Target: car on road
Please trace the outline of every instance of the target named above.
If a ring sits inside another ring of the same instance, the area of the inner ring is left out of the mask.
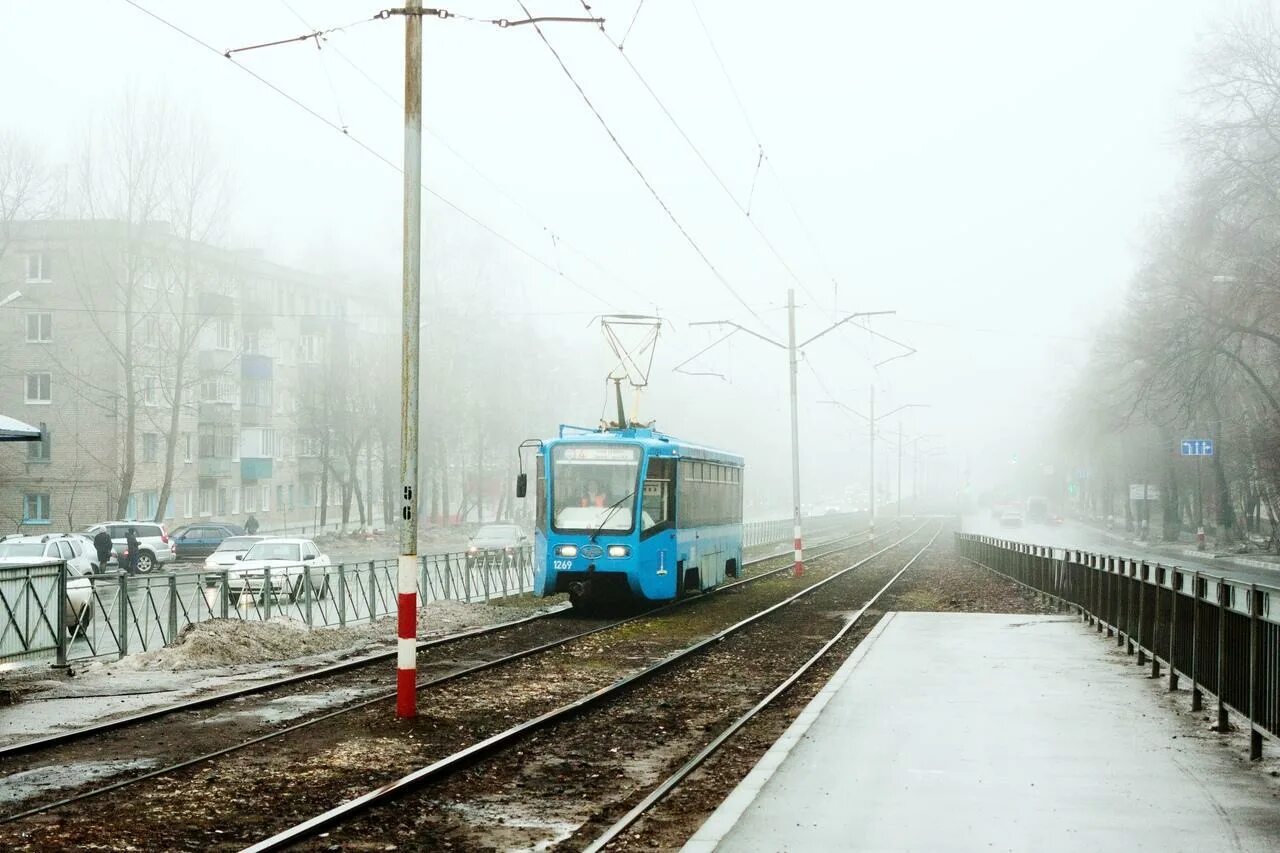
[[[1023,522],[1023,515],[1021,511],[1016,509],[1006,509],[1001,514],[999,520],[1000,526],[1013,528],[1022,526]]]
[[[148,573],[158,566],[176,560],[176,550],[163,524],[148,522],[112,521],[91,525],[80,532],[91,540],[100,530],[107,529],[113,544],[112,561],[119,565],[120,557],[125,554],[127,534],[130,527],[134,528],[139,542],[137,569],[139,573]]]
[[[175,547],[175,555],[178,560],[191,560],[203,558],[212,554],[227,537],[246,535],[246,531],[241,525],[228,522],[202,522],[184,526],[173,531],[170,537]]]
[[[530,538],[518,525],[509,523],[484,524],[470,537],[466,553],[467,566],[473,565],[476,560],[487,554],[502,553],[509,555],[514,554],[516,550],[528,544]]]
[[[63,607],[63,627],[72,633],[77,626],[86,624],[92,617],[92,581],[87,577],[94,572],[94,562],[90,555],[92,551],[85,548],[81,538],[74,534],[44,534],[6,537],[0,544],[0,566],[36,566],[65,561],[68,568],[66,595]]]
[[[266,538],[255,543],[237,559],[236,567],[228,571],[231,594],[246,592],[277,595],[284,593],[291,602],[303,594],[309,568],[312,587],[317,598],[324,598],[328,593],[327,569],[331,564],[329,557],[321,552],[312,540],[297,538]]]
[[[204,561],[204,568],[210,570],[218,570],[233,567],[253,545],[270,537],[258,535],[237,535],[224,538],[212,553],[207,556]]]

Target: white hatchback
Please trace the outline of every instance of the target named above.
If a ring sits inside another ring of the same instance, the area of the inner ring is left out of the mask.
[[[47,565],[59,561],[65,561],[68,567],[66,598],[63,608],[63,624],[66,630],[73,631],[79,625],[86,625],[92,617],[93,582],[87,577],[94,573],[95,565],[81,537],[73,534],[45,534],[41,535],[11,536],[0,542],[0,566],[34,566]]]
[[[305,588],[305,576],[310,569],[312,588],[319,599],[328,594],[327,570],[331,563],[328,556],[322,553],[311,539],[269,538],[253,544],[229,571],[230,592],[242,591],[267,593],[278,594],[284,592],[292,601],[300,596]]]

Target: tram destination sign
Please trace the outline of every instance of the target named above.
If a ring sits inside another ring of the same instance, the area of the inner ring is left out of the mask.
[[[1181,441],[1181,455],[1185,457],[1194,456],[1214,456],[1214,444],[1213,440],[1207,439],[1187,439]]]

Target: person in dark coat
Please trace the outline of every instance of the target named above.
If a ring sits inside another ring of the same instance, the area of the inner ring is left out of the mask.
[[[255,535],[259,528],[259,522],[253,514],[250,514],[246,520],[244,526],[244,528],[249,535]]]
[[[113,549],[113,543],[110,535],[106,528],[102,528],[93,538],[93,543],[97,554],[98,568],[99,571],[105,571]]]
[[[131,574],[136,574],[137,570],[139,546],[139,542],[135,527],[129,527],[126,536],[127,559],[126,560],[126,571]]]

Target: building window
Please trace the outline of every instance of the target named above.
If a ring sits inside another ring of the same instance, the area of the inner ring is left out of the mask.
[[[241,511],[241,507],[242,489],[233,487],[231,497],[232,500],[231,515],[239,515]],[[225,510],[220,510],[220,514],[225,512]]]
[[[49,283],[51,279],[51,263],[49,255],[45,253],[34,253],[26,255],[26,283]]]
[[[185,493],[183,517],[186,519],[192,518],[194,513],[194,505],[195,499],[194,490],[188,488]]]
[[[159,434],[152,432],[144,432],[142,435],[142,450],[143,462],[152,463],[158,462]]]
[[[270,511],[270,486],[265,484],[260,486],[261,491],[260,502],[261,511],[265,513]]]
[[[320,341],[318,337],[314,335],[301,335],[299,338],[299,360],[304,363],[318,363],[320,360]]]
[[[52,341],[51,329],[52,321],[52,313],[27,313],[26,318],[27,329],[26,342],[43,343]]]
[[[228,320],[218,320],[216,324],[216,348],[224,350],[232,350],[233,335],[232,323]]]
[[[184,447],[184,463],[191,463],[193,460],[193,435],[189,432],[183,433]]]
[[[199,492],[199,514],[202,516],[209,516],[213,514],[215,493],[213,488],[201,488]]]
[[[50,524],[50,495],[46,493],[29,493],[24,495],[23,502],[23,524]]]
[[[26,386],[25,401],[29,404],[47,404],[51,402],[51,373],[45,372],[26,373]]]
[[[155,376],[143,376],[142,400],[144,405],[153,406],[158,405],[160,400],[159,385],[159,378]]]
[[[257,509],[257,491],[256,487],[246,486],[243,491],[243,510],[247,513],[254,513]],[[238,511],[233,514],[239,514]]]
[[[285,487],[282,485],[276,485],[275,504],[278,509],[283,509],[286,507],[285,498]]]
[[[28,461],[33,461],[46,462],[51,460],[51,437],[46,423],[42,421],[39,425],[42,438],[37,442],[28,442]]]
[[[217,513],[220,515],[225,515],[228,510],[228,491],[226,487],[219,487],[217,490]]]

